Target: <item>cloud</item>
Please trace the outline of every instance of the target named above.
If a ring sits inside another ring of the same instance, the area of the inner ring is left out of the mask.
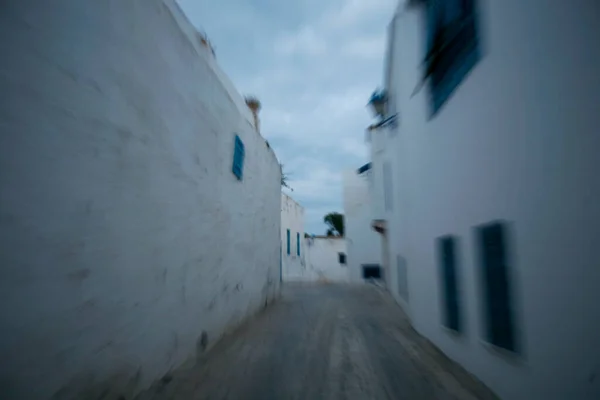
[[[301,201],[313,204],[318,203],[319,200],[323,199],[323,195],[326,193],[337,195],[341,194],[341,181],[339,171],[324,170],[317,173],[308,173],[303,179],[293,182],[290,186],[297,192],[302,193]],[[324,203],[329,203],[329,201]]]
[[[368,149],[364,140],[364,130],[372,121],[366,106],[369,95],[381,82],[387,27],[394,11],[396,0],[330,0],[324,3],[319,0],[301,0],[290,2],[271,0],[180,0],[181,7],[195,25],[207,33],[216,50],[217,60],[242,94],[253,94],[259,98],[263,106],[260,117],[262,133],[272,146],[290,177],[289,182],[294,190],[290,194],[305,207],[306,230],[312,233],[325,233],[322,217],[330,211],[342,211],[342,170],[357,167],[368,161]]]
[[[368,149],[366,148],[364,140],[359,140],[353,137],[346,140],[342,143],[342,148],[345,153],[353,155],[357,158],[363,159],[367,158]]]
[[[283,36],[277,39],[274,46],[275,54],[286,56],[293,55],[301,55],[312,56],[325,54],[328,50],[326,42],[316,34],[314,29],[309,26],[304,26],[298,31],[292,34]]]
[[[377,23],[391,19],[392,12],[398,0],[347,0],[342,2],[340,6],[335,9],[331,12],[327,13],[326,19],[330,22],[332,27],[337,29],[344,28],[350,29],[355,28],[359,25]]]
[[[375,60],[380,60],[385,51],[386,39],[385,35],[382,35],[370,37],[359,37],[344,44],[341,49],[342,54],[348,57],[358,57]]]

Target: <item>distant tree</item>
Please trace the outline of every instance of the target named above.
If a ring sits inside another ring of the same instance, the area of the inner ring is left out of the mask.
[[[331,212],[324,216],[323,222],[328,226],[327,236],[333,236],[335,235],[340,236],[344,236],[344,218],[343,214],[335,212]]]

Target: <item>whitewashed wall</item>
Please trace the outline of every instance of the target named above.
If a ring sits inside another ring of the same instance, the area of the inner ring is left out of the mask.
[[[385,199],[383,181],[383,163],[389,159],[386,156],[386,150],[385,146],[388,142],[388,134],[380,130],[376,130],[369,133],[370,139],[370,152],[372,163],[370,174],[371,174],[370,203],[372,211],[372,220],[382,220],[387,218],[384,199]]]
[[[282,277],[284,281],[304,280],[308,279],[305,261],[304,230],[304,208],[285,193],[281,193],[281,232],[282,266]],[[287,230],[290,229],[290,255],[287,254]],[[300,235],[300,257],[297,252],[298,248],[297,237],[298,232]]]
[[[600,226],[600,190],[598,149],[600,145],[600,76],[597,71],[600,67],[600,5],[594,0],[543,0],[478,1],[484,56],[434,119],[427,121],[427,89],[411,98],[412,91],[421,77],[419,67],[425,51],[422,8],[405,9],[401,1],[396,29],[394,94],[400,110],[400,125],[397,136],[389,135],[384,146],[394,157],[393,179],[396,195],[390,222],[390,256],[407,260],[410,301],[402,301],[411,315],[415,328],[486,383],[504,399],[600,399],[600,313],[598,309]],[[511,246],[515,259],[514,267],[518,327],[524,348],[519,357],[495,351],[483,343],[482,298],[472,227],[496,219],[508,220],[514,229]],[[439,278],[433,240],[444,234],[454,234],[460,237],[459,281],[467,326],[465,334],[456,338],[441,327]]]
[[[347,262],[351,281],[358,282],[362,281],[362,265],[369,264],[381,264],[381,242],[380,235],[372,228],[373,216],[370,191],[371,187],[370,179],[372,171],[368,171],[360,175],[353,169],[344,172],[343,180],[345,235],[347,250]]]
[[[327,237],[318,237],[306,239],[306,262],[309,276],[311,281],[324,282],[334,283],[332,282],[345,283],[350,282],[350,274],[348,265],[339,263],[338,253],[347,253],[345,238]]]
[[[242,100],[171,0],[138,0],[122,2],[40,1],[4,1],[0,15],[0,92],[0,326],[0,399],[35,399],[96,398],[107,388],[115,389],[112,395],[129,397],[203,350],[202,332],[207,333],[209,347],[224,331],[264,306],[278,292],[280,232],[280,168],[274,155],[250,124],[251,118]],[[235,133],[239,134],[246,146],[244,178],[240,183],[231,172]]]
[[[395,239],[390,237],[390,231],[396,228],[390,223],[398,211],[397,204],[399,198],[396,192],[398,185],[396,168],[399,163],[394,147],[388,147],[395,139],[394,132],[386,127],[374,131],[370,134],[371,140],[370,150],[372,163],[371,172],[370,205],[372,212],[372,220],[385,221],[385,230],[383,234],[377,232],[379,245],[380,262],[382,269],[382,277],[390,291],[395,294],[397,299],[399,300],[396,282],[398,281],[397,272],[392,249],[395,243],[390,242]]]

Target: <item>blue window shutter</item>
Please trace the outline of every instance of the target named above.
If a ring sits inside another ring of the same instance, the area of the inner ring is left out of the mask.
[[[300,233],[297,233],[297,255],[300,256]]]
[[[486,329],[486,339],[492,344],[511,351],[518,351],[515,330],[515,325],[512,306],[511,285],[511,278],[509,268],[509,261],[506,246],[507,245],[505,227],[503,223],[493,223],[479,228],[479,242],[484,290]]]
[[[448,328],[457,332],[461,332],[460,304],[459,293],[457,267],[456,240],[453,236],[448,236],[438,239],[438,256],[442,285],[443,297],[443,324]]]
[[[393,207],[393,190],[392,183],[393,185],[391,165],[389,161],[384,161],[383,166],[383,173],[384,195],[384,207],[385,211],[392,211]]]
[[[429,76],[429,82],[431,117],[437,113],[474,68],[481,58],[481,52],[478,33],[476,6],[476,0],[446,0],[430,2],[427,8],[427,55],[434,45],[434,39],[438,33],[444,34],[441,40],[446,40],[446,45],[444,51],[439,51]]]
[[[449,23],[453,21],[457,18],[460,18],[462,12],[463,4],[462,0],[446,0],[443,5],[443,19],[444,23]]]
[[[438,26],[439,5],[435,2],[428,2],[426,12],[426,49],[425,54],[428,54],[433,44],[434,37]]]
[[[234,153],[232,171],[235,176],[236,176],[238,180],[242,180],[243,176],[243,171],[245,154],[245,150],[244,145],[238,135],[235,136]]]
[[[290,255],[290,231],[291,230],[287,229],[287,254]]]

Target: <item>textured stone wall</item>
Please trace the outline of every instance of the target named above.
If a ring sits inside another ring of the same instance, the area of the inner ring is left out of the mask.
[[[0,399],[97,398],[102,394],[130,396],[211,345],[227,329],[232,327],[274,298],[279,290],[280,169],[274,154],[251,125],[251,117],[242,99],[215,63],[211,51],[200,43],[194,30],[171,0],[82,2],[78,0],[4,2],[0,11],[0,179]],[[238,181],[231,172],[235,133],[245,142],[244,180]]]

